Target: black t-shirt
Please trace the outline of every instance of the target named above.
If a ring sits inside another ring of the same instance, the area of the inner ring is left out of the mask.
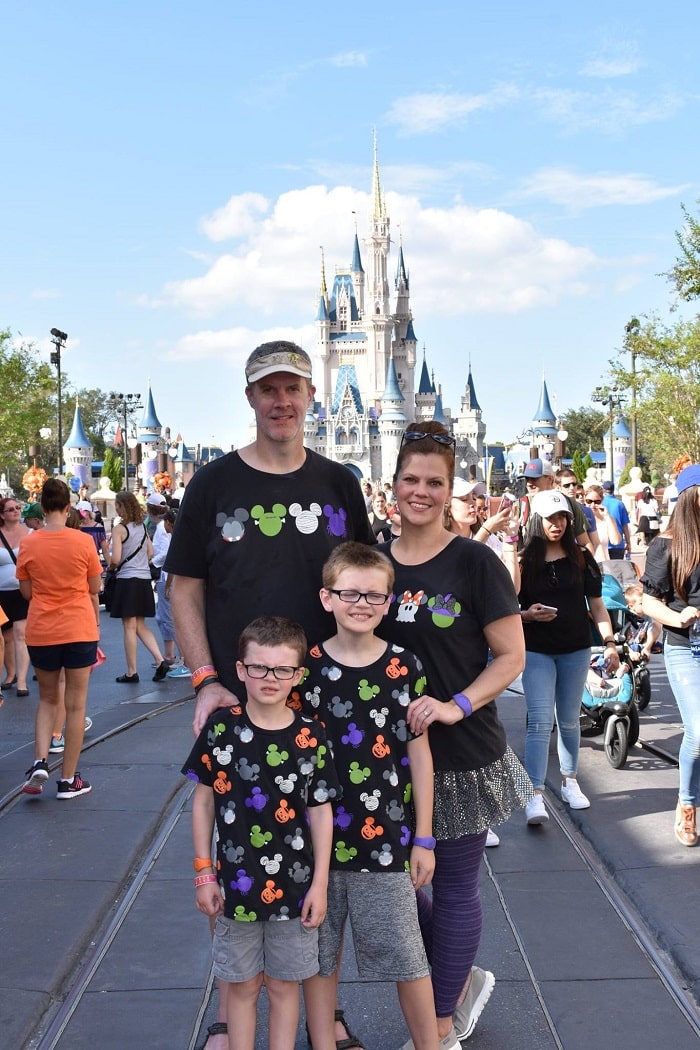
[[[686,584],[687,601],[683,601],[675,592],[671,574],[671,542],[669,538],[657,536],[647,548],[645,568],[641,581],[646,593],[665,602],[672,611],[679,612],[688,607],[700,608],[700,565],[695,569]],[[666,645],[689,647],[689,628],[680,628],[664,625]]]
[[[217,873],[225,895],[225,916],[242,921],[293,919],[298,916],[313,874],[313,853],[306,808],[338,800],[340,792],[330,749],[322,725],[295,712],[291,726],[270,731],[254,725],[240,708],[216,711],[206,724],[183,767],[182,774],[213,789],[217,835]]]
[[[306,449],[306,461],[300,469],[287,474],[270,474],[247,466],[235,451],[201,468],[189,482],[176,523],[165,564],[166,572],[206,581],[206,628],[214,666],[224,686],[239,696],[244,696],[235,669],[238,638],[244,627],[260,614],[285,615],[303,626],[309,639],[329,637],[334,631],[333,617],[323,611],[319,597],[322,566],[333,548],[346,540],[375,543],[358,481],[349,470]]]
[[[510,575],[489,546],[456,536],[441,553],[421,565],[404,565],[393,559],[391,545],[380,547],[391,559],[396,573],[394,601],[376,633],[414,652],[422,662],[429,682],[425,693],[447,702],[458,691],[466,690],[488,663],[488,645],[482,631],[489,623],[520,612]],[[430,726],[429,737],[435,771],[479,769],[501,758],[506,750],[505,732],[497,714],[496,703],[492,702],[480,708],[469,717],[449,726],[437,723]]]
[[[591,627],[586,600],[589,597],[600,597],[602,593],[602,578],[598,564],[585,548],[580,548],[584,558],[584,565],[581,569],[566,557],[547,562],[542,565],[533,585],[522,584],[520,596],[521,609],[527,609],[535,602],[556,607],[558,611],[555,619],[547,622],[523,622],[527,650],[552,655],[558,655],[588,648],[592,645]]]
[[[425,678],[419,659],[401,647],[387,644],[383,655],[368,667],[351,667],[332,659],[321,646],[313,646],[307,659],[308,674],[299,689],[304,714],[317,716],[325,727],[342,790],[342,804],[335,807],[332,868],[340,870],[371,871],[404,871],[409,869],[412,816],[410,803],[412,795],[411,777],[408,759],[408,743],[415,738],[406,721],[407,707],[425,690]]]

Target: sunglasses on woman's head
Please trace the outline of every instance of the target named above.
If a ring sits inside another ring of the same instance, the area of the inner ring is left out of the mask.
[[[405,431],[402,437],[401,443],[416,441],[428,438],[439,444],[447,446],[454,446],[456,442],[454,437],[448,434],[438,433],[429,433],[418,431]]]

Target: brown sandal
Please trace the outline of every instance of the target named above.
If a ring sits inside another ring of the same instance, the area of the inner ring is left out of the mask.
[[[356,1035],[352,1033],[346,1020],[342,1009],[335,1009],[334,1021],[341,1023],[344,1027],[347,1033],[347,1037],[336,1041],[336,1050],[365,1050],[364,1046]],[[310,1048],[312,1044],[307,1024],[306,1028],[307,1042]]]
[[[206,1038],[202,1046],[202,1050],[205,1050],[208,1041],[210,1036],[223,1035],[227,1035],[228,1033],[227,1023],[217,1021],[208,1026],[206,1034]]]

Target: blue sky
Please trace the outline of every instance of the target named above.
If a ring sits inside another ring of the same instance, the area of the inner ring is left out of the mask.
[[[682,0],[669,9],[612,0],[570,8],[559,3],[444,0],[433,3],[267,4],[152,2],[39,2],[6,10],[3,17],[0,325],[50,351],[49,330],[54,326],[70,334],[63,365],[74,385],[145,394],[150,379],[159,418],[188,443],[245,443],[250,415],[242,395],[244,359],[257,343],[279,334],[313,346],[322,244],[328,273],[350,263],[355,216],[362,239],[370,211],[372,135],[376,128],[381,176],[396,241],[403,239],[416,335],[448,405],[458,406],[470,362],[489,440],[509,441],[526,429],[535,411],[543,372],[557,413],[587,403],[619,347],[630,316],[669,309],[671,288],[657,275],[673,265],[682,201],[694,212],[699,192],[697,50],[700,7]]]

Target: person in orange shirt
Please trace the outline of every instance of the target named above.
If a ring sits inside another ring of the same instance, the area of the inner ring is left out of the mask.
[[[29,603],[26,638],[39,687],[39,699],[35,727],[35,762],[27,772],[23,793],[39,796],[49,775],[47,758],[60,695],[59,681],[62,668],[65,672],[66,729],[61,776],[57,786],[57,799],[70,799],[89,792],[91,786],[76,769],[83,741],[87,692],[91,666],[95,663],[99,630],[98,594],[101,586],[101,565],[93,541],[79,531],[65,527],[70,507],[70,493],[64,482],[51,478],[46,481],[40,499],[46,520],[44,528],[29,534],[20,544],[16,570],[22,595]]]

